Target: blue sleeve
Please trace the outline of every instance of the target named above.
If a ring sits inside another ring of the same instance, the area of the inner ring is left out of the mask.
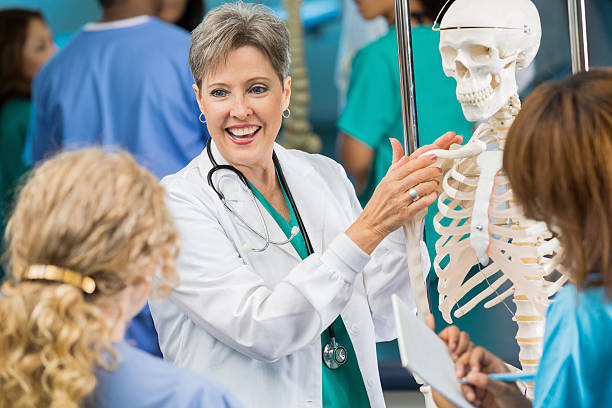
[[[568,408],[581,407],[580,394],[577,388],[578,382],[578,369],[574,362],[571,345],[575,338],[576,333],[571,324],[567,324],[561,319],[555,318],[549,314],[547,324],[545,340],[543,347],[544,351],[540,363],[535,383],[535,394],[533,408],[544,408],[549,407]]]
[[[36,133],[36,109],[33,103],[30,110],[30,113],[27,131],[25,143],[23,152],[22,157],[23,162],[30,167],[34,164],[32,148],[33,148],[33,139]]]
[[[535,382],[534,408],[556,407],[561,408],[573,408],[584,407],[585,397],[582,383],[589,376],[586,362],[590,360],[591,353],[581,348],[581,332],[576,303],[577,295],[573,286],[568,285],[557,294],[549,307],[546,317],[546,325],[542,356],[540,362]]]
[[[62,149],[61,130],[62,132],[61,114],[53,112],[53,108],[49,106],[48,100],[45,95],[51,91],[48,88],[49,81],[46,74],[50,64],[48,64],[36,77],[33,83],[32,90],[32,105],[27,137],[23,156],[25,163],[31,166]]]

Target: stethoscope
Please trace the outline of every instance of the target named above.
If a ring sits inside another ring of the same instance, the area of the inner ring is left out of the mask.
[[[300,214],[294,200],[275,152],[273,152],[273,160],[281,185],[285,192],[296,217],[298,227],[293,227],[289,238],[283,241],[272,241],[261,210],[257,204],[255,197],[245,176],[237,169],[231,165],[223,164],[219,165],[213,156],[211,145],[211,140],[209,139],[206,147],[208,158],[213,166],[207,175],[207,181],[210,186],[218,196],[221,201],[230,214],[234,216],[249,230],[265,241],[265,245],[261,248],[252,248],[245,244],[245,249],[257,252],[263,252],[271,245],[284,245],[291,242],[301,231],[304,239],[308,255],[314,254],[312,245]],[[261,223],[264,227],[265,233],[261,234],[247,223],[245,219],[236,212],[227,201],[223,193],[216,188],[213,182],[213,176],[215,172],[221,170],[227,170],[232,172],[238,176],[238,177],[247,188],[252,203],[257,209]],[[327,328],[330,340],[324,347],[322,353],[322,357],[326,366],[331,369],[336,369],[343,365],[347,359],[347,353],[345,348],[337,343],[332,325]]]

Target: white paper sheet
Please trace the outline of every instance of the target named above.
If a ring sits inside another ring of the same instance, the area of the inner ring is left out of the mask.
[[[425,325],[397,296],[393,294],[392,298],[402,365],[429,385],[448,400],[460,408],[475,408],[464,397],[461,391],[459,382],[456,377],[454,365],[447,347],[438,336]]]

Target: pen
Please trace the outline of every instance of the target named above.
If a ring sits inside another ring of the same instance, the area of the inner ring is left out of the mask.
[[[489,374],[489,378],[499,381],[510,382],[521,381],[525,381],[529,382],[534,381],[536,374],[534,373],[493,373]],[[465,377],[459,380],[460,384],[470,384]]]

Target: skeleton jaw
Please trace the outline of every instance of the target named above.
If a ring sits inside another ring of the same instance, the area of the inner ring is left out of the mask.
[[[515,79],[515,72],[514,63],[512,65],[497,72],[486,74],[484,80],[471,81],[459,80],[456,93],[466,119],[473,122],[486,120],[496,113],[506,105],[510,97],[517,92],[517,87]]]
[[[486,87],[476,91],[468,92],[461,92],[457,91],[457,98],[462,105],[480,105],[494,94],[494,88],[490,85]]]

